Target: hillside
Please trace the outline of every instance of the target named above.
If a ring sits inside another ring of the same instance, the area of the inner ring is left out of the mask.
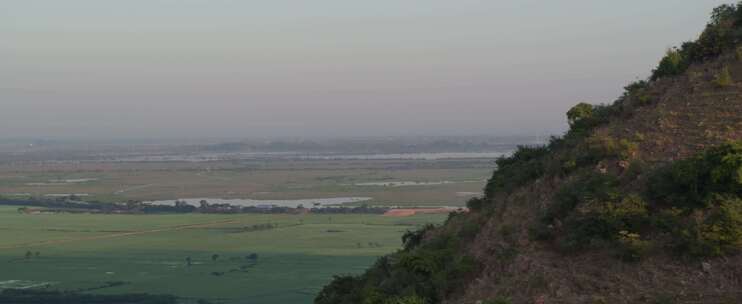
[[[389,304],[456,303],[739,303],[742,298],[742,168],[742,32],[742,4],[723,6],[713,11],[711,20],[699,39],[670,50],[649,79],[628,85],[625,94],[610,105],[578,104],[567,112],[571,128],[563,137],[554,137],[547,146],[522,147],[512,156],[500,159],[482,197],[469,201],[471,212],[451,215],[445,225],[408,233],[403,239],[406,248],[381,259],[362,276],[338,276],[316,299],[317,304],[346,303]]]

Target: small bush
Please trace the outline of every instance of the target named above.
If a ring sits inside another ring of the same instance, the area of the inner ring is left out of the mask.
[[[619,149],[618,154],[619,158],[623,160],[627,160],[635,158],[638,153],[639,149],[638,144],[629,140],[625,139],[621,139],[619,142]]]
[[[619,193],[617,189],[618,181],[615,176],[595,173],[591,173],[573,182],[564,185],[557,193],[554,201],[547,211],[544,219],[548,222],[558,219],[563,219],[582,203],[588,201],[613,201],[619,197]]]
[[[722,87],[727,87],[732,85],[734,83],[729,70],[728,67],[724,67],[715,77],[714,82],[717,86]]]
[[[577,164],[579,166],[593,165],[604,159],[611,158],[618,158],[622,160],[629,160],[634,158],[638,155],[639,148],[638,144],[626,139],[617,140],[610,136],[597,134],[590,137],[586,140],[586,147],[578,157]]]
[[[414,231],[408,231],[403,234],[402,239],[403,246],[405,250],[409,250],[416,247],[420,245],[426,233],[436,228],[433,224],[429,224],[418,230]]]
[[[742,246],[742,200],[737,197],[716,196],[713,200],[712,207],[704,211],[697,211],[689,218],[685,219],[683,225],[674,227],[673,232],[676,242],[676,252],[680,254],[695,256],[699,257],[718,256],[737,252]]]
[[[622,174],[621,178],[626,182],[630,182],[638,178],[647,170],[647,164],[640,160],[635,160],[630,162],[628,166]]]
[[[622,260],[627,261],[637,261],[641,259],[648,251],[650,247],[650,241],[642,240],[640,235],[637,233],[633,233],[623,230],[619,232],[618,240],[619,248],[619,256]]]

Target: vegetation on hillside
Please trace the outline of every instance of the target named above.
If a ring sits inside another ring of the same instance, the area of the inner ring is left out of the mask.
[[[723,5],[716,8],[712,13],[711,20],[707,25],[705,29],[696,41],[686,42],[679,47],[673,48],[669,50],[656,69],[652,73],[651,80],[657,80],[664,77],[679,75],[686,71],[692,64],[699,63],[715,58],[727,51],[735,48],[742,39],[742,3],[734,5]]]
[[[460,213],[452,213],[446,223],[452,230],[438,229],[430,224],[420,230],[409,232],[403,236],[404,248],[396,253],[379,259],[371,269],[361,276],[339,276],[317,296],[315,303],[324,304],[334,303],[353,304],[359,303],[368,304],[411,304],[439,302],[462,285],[478,267],[477,262],[472,257],[460,254],[461,247],[473,238],[481,223],[471,221]],[[435,236],[428,237],[435,230]]]
[[[563,137],[553,137],[547,145],[519,147],[511,156],[497,159],[497,167],[484,190],[484,197],[469,200],[470,213],[455,215],[442,226],[408,234],[403,250],[380,259],[375,266],[361,276],[340,276],[325,288],[315,300],[319,304],[357,303],[374,304],[418,303],[439,303],[461,292],[461,288],[481,270],[481,262],[467,255],[467,249],[488,218],[501,219],[506,209],[520,201],[514,198],[525,187],[544,181],[555,186],[547,196],[549,202],[534,221],[527,221],[530,239],[563,255],[573,256],[591,252],[610,254],[630,264],[656,254],[689,259],[706,259],[737,254],[742,248],[742,142],[730,142],[701,150],[694,157],[661,161],[642,159],[639,147],[644,138],[641,133],[618,137],[600,128],[632,116],[641,108],[658,102],[649,91],[663,79],[683,74],[692,66],[712,60],[727,52],[735,52],[742,59],[742,50],[736,48],[742,37],[742,3],[735,5],[725,5],[713,10],[711,21],[697,40],[669,50],[649,79],[632,83],[625,88],[625,93],[610,105],[578,104],[567,112],[570,129]],[[511,226],[501,225],[498,238],[505,244],[486,247],[497,262],[508,264],[519,254]],[[712,80],[717,89],[735,84],[730,71],[725,66]],[[509,299],[501,298],[492,303],[509,303]]]

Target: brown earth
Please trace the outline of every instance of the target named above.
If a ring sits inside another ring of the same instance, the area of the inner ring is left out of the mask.
[[[637,263],[622,263],[608,250],[571,256],[558,253],[547,244],[530,240],[529,230],[551,202],[557,190],[565,181],[554,177],[541,179],[528,184],[506,197],[499,197],[496,216],[477,215],[485,222],[480,232],[465,251],[480,262],[483,268],[462,291],[450,297],[445,303],[471,304],[506,294],[515,304],[548,303],[742,303],[742,256],[705,260],[683,260],[664,254],[658,254]],[[706,148],[732,140],[742,140],[742,63],[731,53],[707,63],[694,66],[684,75],[654,82],[649,89],[651,102],[644,106],[637,100],[629,100],[625,105],[631,107],[630,115],[615,118],[606,125],[595,130],[593,136],[610,136],[618,140],[625,139],[638,143],[639,151],[635,157],[653,165],[690,156]],[[714,77],[724,66],[728,67],[735,82],[732,86],[722,88],[713,83]],[[501,254],[507,250],[515,250],[518,255],[510,259]]]

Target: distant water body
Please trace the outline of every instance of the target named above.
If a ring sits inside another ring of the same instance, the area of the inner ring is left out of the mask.
[[[105,161],[122,162],[160,162],[175,161],[198,162],[229,160],[392,160],[396,159],[405,160],[431,160],[454,159],[494,159],[508,154],[511,152],[457,152],[423,153],[363,154],[317,154],[294,152],[246,152],[242,153],[206,153],[162,155],[146,155],[108,159]]]
[[[355,160],[381,160],[394,159],[417,160],[429,160],[452,159],[469,159],[492,158],[496,158],[509,154],[502,152],[451,152],[447,153],[410,153],[388,154],[363,154],[355,155],[351,154],[347,155],[312,155],[302,156],[306,159],[332,159]]]
[[[319,207],[325,207],[329,206],[368,201],[373,198],[367,197],[336,197],[334,198],[297,199],[293,200],[265,200],[243,199],[227,199],[205,198],[194,198],[178,199],[178,201],[184,201],[190,205],[199,206],[201,201],[204,200],[211,204],[227,204],[235,206],[248,207],[270,206],[296,208],[301,205],[306,208]],[[171,206],[175,205],[175,200],[158,200],[144,202],[155,205],[166,205]]]

